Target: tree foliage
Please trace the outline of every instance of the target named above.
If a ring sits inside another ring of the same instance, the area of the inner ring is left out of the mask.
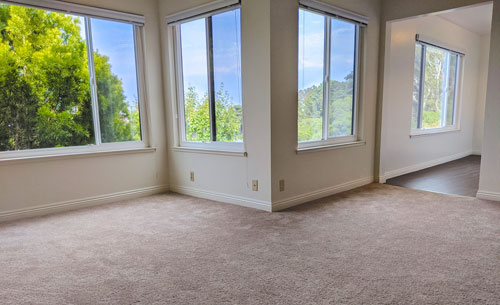
[[[94,143],[94,137],[87,52],[87,45],[80,35],[80,20],[68,15],[20,6],[0,4],[0,150],[14,150],[66,146],[86,145]],[[108,58],[94,51],[96,77],[98,87],[100,118],[103,139],[107,141],[123,141],[133,139],[135,135],[129,120],[136,114],[131,115],[124,97],[121,81],[112,73]]]
[[[426,56],[425,79],[423,95],[423,99],[424,103],[423,108],[423,120],[422,124],[423,128],[433,128],[441,126],[440,114],[442,110],[441,107],[441,97],[442,83],[444,80],[444,54],[437,49],[435,53],[431,48],[427,48]]]
[[[447,51],[428,46],[427,45],[425,55],[425,70],[423,82],[422,128],[431,128],[442,127],[453,124],[453,114],[455,87],[456,79],[457,55],[447,54]],[[418,99],[419,97],[420,71],[420,62],[421,58],[420,47],[416,47],[416,58],[414,78],[412,117],[412,128],[417,128],[417,118],[419,103]],[[441,118],[444,111],[446,113],[446,117]]]
[[[185,104],[184,102],[186,137],[186,141],[201,141],[208,142],[211,140],[210,117],[210,110],[209,99],[207,95],[200,97],[197,93],[194,87],[190,86],[185,94]],[[242,109],[241,105],[234,104],[228,92],[224,90],[224,86],[222,83],[215,95],[216,139],[222,142],[233,142],[242,141]]]
[[[328,134],[329,137],[347,136],[352,134],[353,94],[353,73],[349,73],[344,79],[344,81],[330,81],[329,88],[329,93]],[[298,110],[298,141],[304,141],[321,140],[323,133],[323,97],[324,91],[323,84],[318,85],[314,85],[298,92],[299,105]]]

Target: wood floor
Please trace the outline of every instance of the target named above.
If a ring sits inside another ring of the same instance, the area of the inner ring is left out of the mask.
[[[385,183],[392,185],[441,193],[460,195],[464,196],[475,197],[478,190],[480,165],[481,157],[476,155],[472,155],[467,157],[443,164],[419,171],[411,173],[390,179]]]

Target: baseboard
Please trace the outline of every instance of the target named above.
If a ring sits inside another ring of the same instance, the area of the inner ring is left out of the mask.
[[[284,199],[279,200],[273,203],[272,207],[272,211],[277,211],[281,210],[297,205],[328,196],[332,195],[352,189],[366,185],[372,183],[374,180],[372,176],[363,178],[344,183],[334,186],[321,189],[307,193]]]
[[[386,172],[384,175],[379,176],[379,183],[385,183],[387,179],[389,179],[417,171],[449,162],[466,157],[474,153],[471,151],[464,152],[429,161],[394,170]]]
[[[0,222],[9,221],[24,218],[39,216],[72,210],[99,205],[125,199],[130,199],[145,196],[166,192],[168,191],[168,185],[161,185],[159,186],[154,186],[120,192],[89,197],[42,205],[4,212],[0,212]]]
[[[481,153],[481,150],[472,150],[471,153],[471,155],[479,155],[480,157]]]
[[[249,198],[231,195],[223,193],[199,189],[190,187],[180,186],[170,186],[170,191],[177,193],[211,200],[243,206],[253,208],[271,212],[271,203],[265,201]]]
[[[485,191],[479,190],[476,195],[477,198],[487,200],[496,201],[500,201],[500,193],[492,192]]]

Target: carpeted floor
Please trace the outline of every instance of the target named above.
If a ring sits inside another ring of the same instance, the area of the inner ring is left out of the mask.
[[[165,194],[88,209],[8,223],[0,225],[0,304],[300,304],[500,304],[500,204],[471,198],[439,194],[384,185],[373,184],[368,186],[276,213],[271,213],[174,194]]]

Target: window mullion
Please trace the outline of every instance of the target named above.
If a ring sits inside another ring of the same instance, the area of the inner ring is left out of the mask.
[[[148,108],[146,104],[146,94],[145,83],[146,85],[144,66],[143,32],[141,27],[135,24],[133,29],[134,37],[134,47],[136,59],[137,90],[138,94],[138,105],[139,113],[140,133],[141,139],[148,147],[151,143],[151,140],[149,131]]]
[[[210,119],[211,141],[215,142],[217,141],[216,118],[216,109],[214,81],[214,70],[213,47],[212,22],[212,17],[206,17],[206,23],[207,55],[207,59],[208,91],[209,105]]]
[[[442,87],[442,94],[441,99],[442,97],[441,106],[441,127],[443,127],[447,125],[447,111],[448,97],[449,75],[449,69],[450,53],[447,51],[445,54],[444,72],[443,78],[444,76]]]
[[[323,91],[323,119],[322,121],[323,133],[322,139],[327,141],[328,137],[329,102],[330,70],[330,66],[331,62],[330,58],[331,38],[331,18],[326,16],[325,17],[325,27],[324,50],[324,68]]]
[[[358,128],[357,124],[358,108],[358,87],[359,65],[359,25],[355,25],[355,39],[354,58],[353,81],[353,88],[352,109],[351,130],[351,134],[356,137]]]
[[[91,22],[89,17],[85,17],[85,28],[87,44],[88,64],[89,75],[91,95],[91,99],[93,119],[94,132],[95,142],[96,145],[100,145],[102,142],[101,135],[99,114],[98,101],[97,86],[96,82],[94,61],[93,50],[92,38],[91,31]]]
[[[454,93],[454,97],[452,111],[452,124],[453,126],[456,122],[456,117],[455,119],[456,113],[458,89],[458,85],[459,79],[458,80],[459,74],[460,63],[461,57],[458,55],[453,55],[457,57],[456,61],[455,72],[455,76]]]
[[[425,79],[425,72],[426,50],[426,46],[422,44],[421,56],[420,69],[420,73],[419,94],[419,105],[417,123],[417,128],[419,129],[423,128],[422,124],[423,116],[423,91]]]

